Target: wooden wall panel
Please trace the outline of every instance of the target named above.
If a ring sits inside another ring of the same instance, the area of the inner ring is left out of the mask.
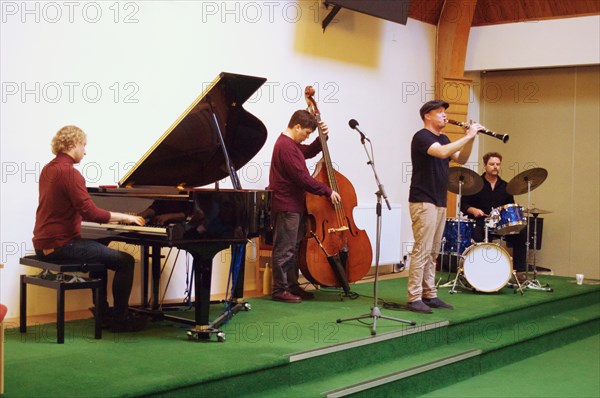
[[[447,113],[449,118],[459,121],[466,121],[468,110],[471,80],[464,78],[464,68],[469,34],[474,10],[477,0],[446,0],[439,21],[437,31],[436,64],[436,97],[444,100],[450,104]],[[456,217],[456,195],[449,192],[448,196],[447,213],[448,217]],[[450,124],[445,130],[452,142],[462,136],[462,128]]]
[[[537,253],[538,264],[552,269],[555,274],[574,277],[575,273],[584,273],[587,278],[600,279],[599,244],[600,235],[598,226],[600,196],[598,182],[600,178],[600,92],[600,66],[581,67],[489,72],[485,74],[482,81],[483,85],[495,85],[504,95],[488,98],[482,97],[481,117],[484,124],[492,129],[510,134],[510,141],[506,144],[492,138],[479,140],[481,154],[492,150],[503,154],[502,179],[509,181],[520,172],[535,167],[546,168],[549,177],[531,193],[530,206],[553,212],[542,215],[544,222],[542,238],[542,250]],[[535,96],[515,95],[514,88],[532,84],[537,90]],[[517,203],[525,208],[529,199],[527,194],[514,196]]]

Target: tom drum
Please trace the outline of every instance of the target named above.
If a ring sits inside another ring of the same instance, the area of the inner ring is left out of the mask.
[[[527,220],[524,215],[522,206],[515,204],[508,204],[494,209],[499,213],[499,218],[494,233],[499,235],[518,234],[527,224]]]

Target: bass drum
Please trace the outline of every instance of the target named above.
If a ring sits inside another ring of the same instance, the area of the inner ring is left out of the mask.
[[[467,281],[475,290],[483,292],[495,292],[505,287],[512,275],[512,260],[509,254],[504,248],[497,244],[489,243],[477,243],[468,248],[463,254],[460,264],[463,270],[464,276]]]

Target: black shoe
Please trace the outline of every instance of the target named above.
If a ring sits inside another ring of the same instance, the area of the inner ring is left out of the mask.
[[[423,299],[423,302],[428,306],[432,308],[440,308],[451,309],[455,308],[451,305],[443,301],[436,297],[435,298],[429,299]]]
[[[130,315],[125,319],[119,319],[113,318],[111,326],[111,332],[115,333],[130,332],[135,332],[143,330],[147,322],[147,318],[142,316],[136,316]]]
[[[410,302],[408,303],[407,308],[410,311],[428,314],[434,313],[433,312],[429,306],[425,304],[422,300],[416,300],[418,301]]]
[[[314,298],[314,294],[311,292],[305,290],[298,286],[298,287],[291,289],[290,288],[290,293],[294,295],[298,296],[303,300],[310,300]]]

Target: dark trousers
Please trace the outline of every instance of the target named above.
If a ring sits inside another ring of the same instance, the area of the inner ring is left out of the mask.
[[[45,256],[41,250],[36,250],[36,255],[42,260],[63,262],[68,261],[80,262],[101,263],[105,265],[107,269],[115,271],[112,287],[114,306],[113,317],[117,319],[123,319],[127,318],[129,297],[132,289],[135,259],[129,254],[109,248],[103,244],[93,240],[83,239],[75,239],[65,246],[58,248],[53,252]],[[107,271],[89,273],[92,278],[102,278],[106,283],[107,279]],[[95,303],[97,307],[104,311],[108,310],[108,303]],[[106,298],[107,287],[105,283],[103,290]]]
[[[300,213],[284,212],[278,212],[275,218],[273,237],[272,264],[273,288],[273,293],[278,293],[283,291],[297,288],[299,272],[298,263],[298,250],[305,233],[305,224],[304,215]]]
[[[509,235],[504,235],[503,238],[513,250],[513,269],[519,272],[525,272],[526,268],[526,238],[527,228],[525,228],[517,234]],[[483,216],[475,220],[476,222],[472,238],[476,242],[483,242],[485,238],[484,222],[485,223]],[[501,238],[499,237],[501,236],[488,232],[488,241]]]

